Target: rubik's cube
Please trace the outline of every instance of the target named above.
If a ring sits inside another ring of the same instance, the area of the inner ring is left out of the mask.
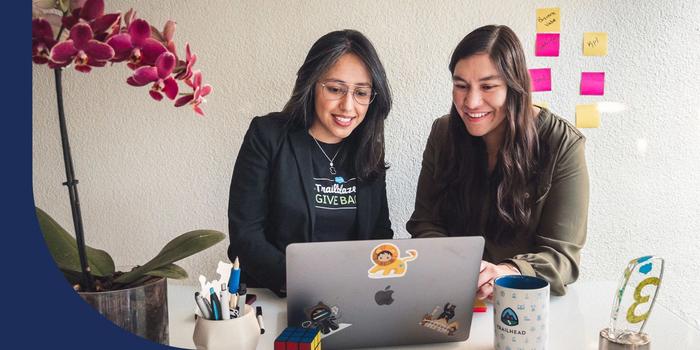
[[[276,339],[274,343],[274,350],[321,350],[320,332],[315,328],[287,327]]]

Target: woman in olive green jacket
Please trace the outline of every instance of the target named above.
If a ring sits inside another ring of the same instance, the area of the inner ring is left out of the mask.
[[[589,183],[584,150],[585,138],[577,129],[548,110],[532,105],[530,79],[522,47],[516,35],[507,26],[484,26],[467,35],[455,49],[449,66],[453,82],[453,103],[450,114],[435,120],[424,152],[414,212],[406,228],[413,237],[482,235],[486,243],[478,284],[478,298],[489,298],[493,291],[493,278],[510,274],[536,275],[547,280],[554,295],[564,295],[566,285],[578,278],[580,253],[585,241],[589,193]]]

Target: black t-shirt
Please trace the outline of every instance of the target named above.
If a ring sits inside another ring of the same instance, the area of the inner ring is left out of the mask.
[[[356,217],[356,188],[357,180],[353,175],[352,163],[347,156],[348,150],[343,146],[343,142],[336,144],[328,144],[318,141],[318,146],[311,136],[310,139],[312,146],[313,178],[314,186],[313,190],[316,218],[312,241],[340,241],[356,239],[355,225]],[[328,158],[333,159],[335,174],[331,173],[330,166]],[[319,145],[328,157],[324,156]]]

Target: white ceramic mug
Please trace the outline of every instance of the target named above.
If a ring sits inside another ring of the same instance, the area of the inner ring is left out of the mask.
[[[255,310],[249,305],[245,305],[243,315],[237,318],[226,320],[209,320],[199,316],[195,322],[193,339],[196,349],[203,350],[221,350],[226,349],[255,350],[259,341],[260,333],[260,328],[255,314]]]
[[[538,277],[515,275],[507,275],[495,279],[494,284],[494,344],[496,350],[513,350],[517,349],[530,350],[541,350],[547,348],[548,334],[549,292],[549,285],[547,281]]]

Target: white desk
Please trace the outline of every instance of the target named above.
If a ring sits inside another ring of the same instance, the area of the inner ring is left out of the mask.
[[[549,349],[598,349],[598,334],[601,329],[606,328],[612,305],[612,292],[616,287],[615,282],[578,282],[569,287],[566,297],[552,297],[550,307],[550,326]],[[672,313],[657,302],[645,330],[651,336],[653,349],[667,350],[700,349],[700,330],[694,328]],[[192,337],[194,326],[194,296],[195,287],[170,284],[168,285],[170,345],[183,348],[194,348]],[[268,290],[250,289],[249,292],[257,295],[256,305],[262,306],[266,331],[260,338],[258,349],[272,349],[275,339],[286,326],[286,299],[279,299]],[[465,342],[396,347],[390,349],[493,349],[493,310],[490,304],[486,313],[474,313],[470,336]]]

